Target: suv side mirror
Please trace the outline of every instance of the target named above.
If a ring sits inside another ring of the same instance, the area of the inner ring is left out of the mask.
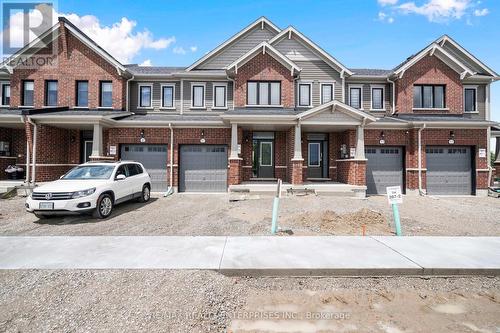
[[[116,176],[115,179],[116,180],[123,180],[127,177],[123,174],[120,174]]]

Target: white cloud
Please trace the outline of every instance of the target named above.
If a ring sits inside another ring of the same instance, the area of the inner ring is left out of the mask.
[[[143,49],[149,49],[158,50],[167,48],[176,41],[174,36],[166,38],[155,38],[151,32],[146,29],[140,31],[136,31],[137,22],[126,17],[124,17],[118,22],[108,25],[101,24],[100,20],[96,16],[90,15],[86,15],[80,16],[73,13],[58,13],[53,11],[53,25],[57,22],[58,16],[65,17],[118,60],[123,63],[130,63],[139,52]],[[23,31],[23,17],[22,13],[14,13],[11,18],[11,36],[14,36],[22,41]],[[32,26],[36,26],[36,20],[41,21],[42,16],[40,11],[47,11],[46,5],[39,5],[36,10],[30,12],[29,17]],[[30,41],[35,38],[34,34],[30,34]],[[2,33],[8,33],[7,30]]]
[[[489,14],[489,10],[486,8],[482,8],[484,9],[476,9],[474,12],[474,16],[485,16]]]
[[[182,47],[181,47],[178,46],[173,48],[173,53],[175,54],[179,54],[183,55],[186,54],[186,50]]]
[[[148,59],[144,60],[141,64],[140,62],[139,66],[146,67],[151,67],[152,65],[152,63],[150,59]]]
[[[394,5],[399,1],[397,0],[377,0],[379,4],[379,5],[383,6],[390,5]]]
[[[384,22],[390,23],[390,24],[394,22],[394,18],[389,16],[385,13],[383,12],[379,12],[378,15],[378,20]]]
[[[196,52],[198,49],[198,47],[196,46],[191,46],[190,48],[191,52]]]

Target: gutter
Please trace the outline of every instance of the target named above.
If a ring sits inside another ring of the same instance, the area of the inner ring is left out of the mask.
[[[421,135],[422,131],[426,128],[426,124],[424,122],[423,127],[421,127],[418,131],[418,183],[419,195],[421,195],[422,196],[426,194],[423,192],[422,183],[422,148]]]
[[[173,172],[174,156],[173,152],[174,150],[173,137],[174,139],[173,133],[173,129],[171,123],[169,123],[168,126],[170,133],[170,169],[169,182],[169,186],[164,196],[165,197],[169,196],[169,195],[173,194]]]

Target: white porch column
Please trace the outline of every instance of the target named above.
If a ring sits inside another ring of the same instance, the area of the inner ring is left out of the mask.
[[[495,163],[499,163],[500,165],[500,136],[497,136],[496,139],[495,156]]]
[[[231,125],[231,146],[230,159],[237,159],[239,158],[238,153],[238,128],[237,124],[233,123]]]
[[[365,159],[365,155],[364,138],[364,126],[360,125],[357,128],[356,132],[357,136],[356,150],[355,158],[358,159]]]
[[[302,153],[301,134],[301,126],[300,121],[299,123],[295,125],[294,145],[294,153],[293,160],[302,160]]]
[[[94,124],[93,133],[92,153],[90,157],[94,158],[103,156],[102,153],[102,143],[103,145],[102,138],[102,126],[99,124]]]

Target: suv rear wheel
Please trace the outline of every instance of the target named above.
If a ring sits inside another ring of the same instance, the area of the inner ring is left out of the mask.
[[[144,185],[142,189],[141,197],[139,198],[139,202],[140,202],[144,203],[149,201],[150,199],[150,189],[148,185]]]
[[[93,214],[95,218],[98,218],[103,219],[108,217],[111,215],[113,208],[113,200],[111,196],[111,195],[104,193],[106,194],[103,194],[98,198],[96,208]]]

